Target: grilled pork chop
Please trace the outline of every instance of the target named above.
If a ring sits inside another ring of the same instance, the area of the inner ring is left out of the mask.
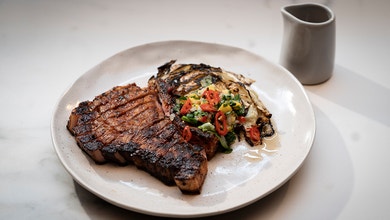
[[[108,162],[114,162],[122,165],[133,164],[138,168],[146,171],[168,185],[177,185],[183,193],[196,194],[200,192],[207,173],[207,159],[205,151],[202,147],[196,144],[186,142],[183,138],[181,132],[164,113],[153,86],[141,88],[134,84],[123,86],[118,86],[96,97],[91,101],[83,101],[72,111],[67,125],[68,129],[75,138],[79,147],[89,155],[96,163],[101,164]]]

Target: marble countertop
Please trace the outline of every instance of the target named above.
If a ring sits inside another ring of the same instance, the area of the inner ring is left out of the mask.
[[[140,214],[117,207],[99,198],[76,183],[63,167],[54,150],[51,138],[50,125],[55,106],[63,93],[77,78],[100,62],[121,51],[145,43],[170,40],[189,40],[223,44],[243,48],[278,64],[283,31],[280,8],[285,5],[302,2],[285,0],[269,1],[180,1],[176,0],[156,1],[101,1],[61,1],[57,0],[17,1],[2,0],[0,4],[0,98],[1,102],[0,133],[0,219],[157,219],[157,217]],[[328,6],[336,13],[336,58],[333,78],[322,84],[304,87],[313,105],[317,123],[316,137],[311,152],[301,168],[289,181],[267,197],[238,210],[208,218],[218,219],[389,219],[390,175],[387,170],[390,166],[390,100],[390,80],[388,54],[390,47],[390,31],[387,27],[390,20],[390,1],[355,1],[351,0],[329,1],[314,1]]]

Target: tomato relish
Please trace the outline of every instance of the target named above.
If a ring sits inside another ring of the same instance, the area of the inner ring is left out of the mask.
[[[183,96],[178,98],[174,110],[180,116],[183,121],[192,126],[196,126],[202,130],[202,131],[214,133],[220,140],[220,142],[227,152],[231,151],[230,145],[237,139],[234,130],[236,126],[245,123],[245,110],[239,94],[233,94],[230,90],[226,89],[219,92],[214,84],[209,85],[201,88]],[[185,130],[187,139],[188,139],[188,128]]]

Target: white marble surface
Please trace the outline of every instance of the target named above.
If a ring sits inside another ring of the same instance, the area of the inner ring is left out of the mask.
[[[274,1],[150,1],[61,1],[57,0],[17,1],[1,0],[0,5],[0,148],[0,219],[158,219],[118,208],[98,198],[75,183],[62,166],[56,155],[51,142],[50,123],[55,104],[69,85],[82,74],[103,60],[122,50],[144,43],[167,40],[191,40],[225,44],[240,47],[258,54],[274,62],[278,62],[282,36],[282,20],[279,7],[292,3],[303,2],[282,0]],[[317,122],[317,135],[311,153],[298,173],[282,187],[262,200],[239,210],[210,218],[219,219],[389,219],[390,180],[388,171],[390,150],[390,80],[388,55],[390,48],[389,12],[390,2],[385,0],[314,1],[327,5],[335,11],[337,29],[336,64],[333,77],[324,84],[305,87],[315,111]]]

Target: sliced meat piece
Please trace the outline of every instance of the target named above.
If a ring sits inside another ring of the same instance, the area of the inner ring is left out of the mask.
[[[202,147],[186,142],[181,135],[181,131],[166,117],[153,87],[141,88],[134,84],[124,86],[118,86],[98,96],[94,100],[82,102],[71,112],[67,126],[68,130],[74,135],[78,146],[84,151],[97,163],[115,162],[121,165],[133,164],[140,169],[144,170],[168,185],[177,185],[183,193],[199,193],[207,174],[207,159],[205,151]]]

